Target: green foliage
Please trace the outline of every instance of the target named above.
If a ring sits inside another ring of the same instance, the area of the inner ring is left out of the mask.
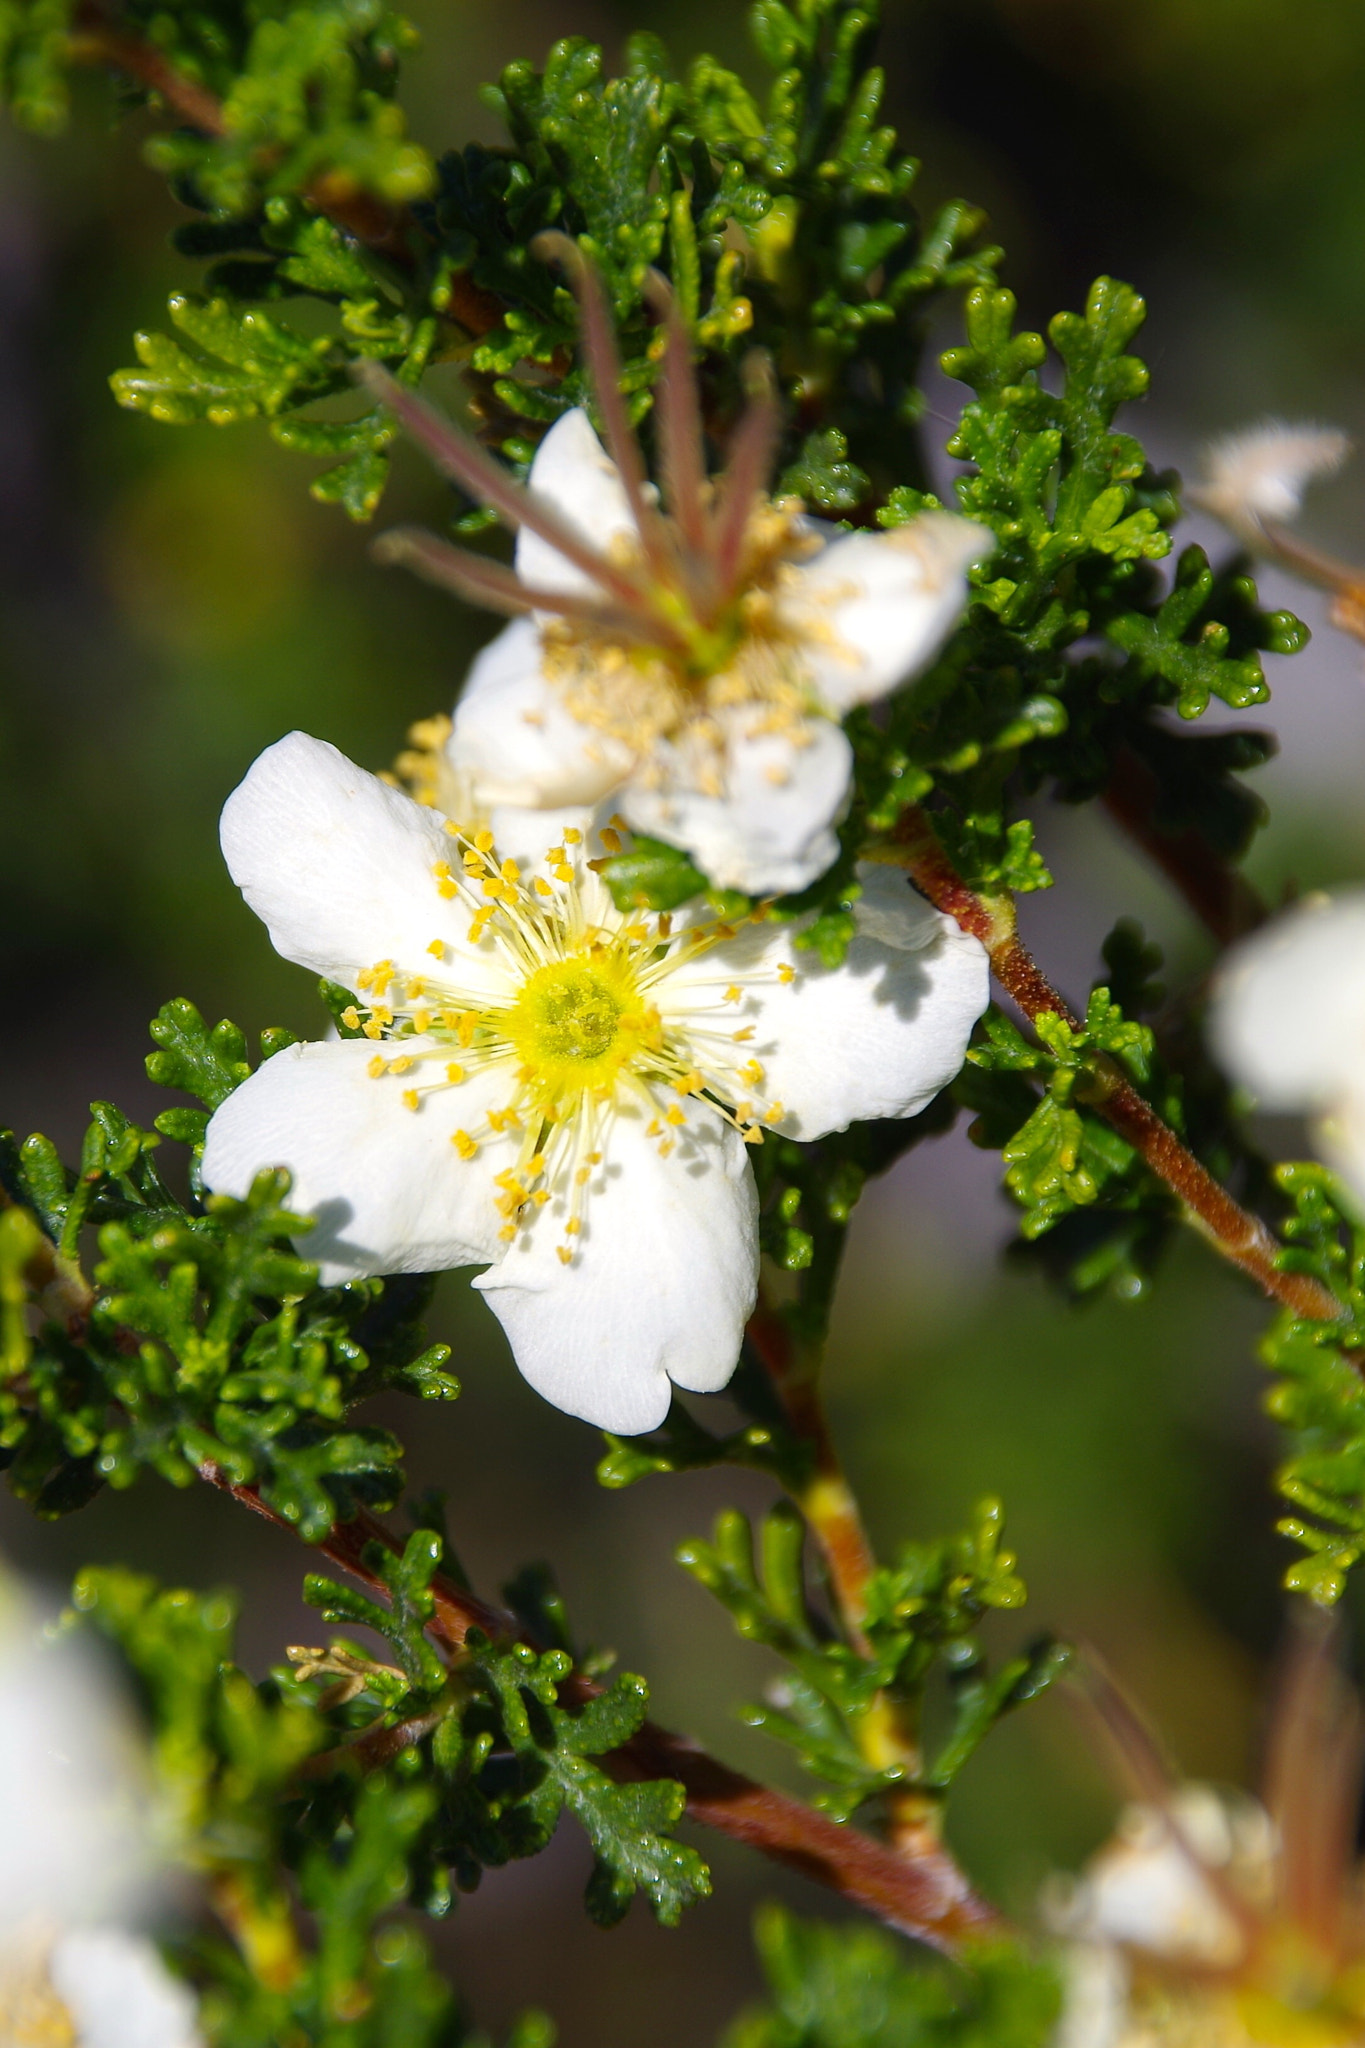
[[[756,1916],[756,1941],[769,1989],[769,2004],[744,2012],[724,2037],[724,2048],[950,2048],[1041,2048],[1052,2039],[1062,2001],[1053,1970],[1010,1944],[981,1945],[958,1970],[921,1957],[912,1961],[888,1935],[870,1927],[802,1922],[779,1906],[769,1903]]]
[[[308,1540],[316,1541],[355,1503],[389,1505],[401,1489],[401,1447],[391,1433],[350,1420],[353,1404],[385,1386],[441,1400],[459,1392],[445,1365],[448,1347],[426,1345],[415,1320],[425,1304],[429,1283],[400,1279],[319,1290],[314,1269],[292,1251],[291,1238],[306,1226],[286,1208],[286,1177],[264,1173],[244,1202],[221,1196],[187,1209],[169,1189],[156,1164],[161,1135],[135,1127],[111,1105],[96,1103],[76,1174],[68,1174],[46,1138],[0,1139],[0,1180],[26,1223],[9,1225],[13,1276],[32,1264],[40,1241],[61,1290],[31,1345],[12,1322],[0,1395],[0,1445],[13,1489],[45,1516],[78,1507],[105,1483],[126,1488],[146,1468],[177,1485],[189,1485],[204,1465],[251,1486]],[[160,1049],[147,1062],[154,1080],[192,1092],[211,1110],[248,1072],[242,1034],[226,1022],[209,1030],[191,1004],[174,1001],[152,1026]],[[158,1119],[162,1135],[193,1145],[201,1141],[206,1112],[177,1108]],[[86,1229],[95,1229],[99,1256],[89,1290],[77,1264]],[[277,1050],[288,1034],[268,1032],[263,1050]]]
[[[228,1595],[159,1590],[152,1580],[122,1571],[88,1569],[75,1582],[74,1609],[118,1648],[136,1678],[155,1731],[154,1761],[187,1859],[210,1883],[224,1931],[188,1944],[184,1960],[201,1993],[203,2022],[210,2038],[228,2048],[273,2048],[281,2041],[303,2039],[330,2048],[430,2048],[457,2039],[451,1995],[414,1928],[389,1917],[405,1897],[407,1860],[431,1810],[429,1790],[377,1772],[365,1781],[337,1838],[305,1847],[289,1826],[289,1802],[301,1765],[329,1740],[327,1718],[300,1698],[284,1698],[274,1683],[257,1688],[232,1661],[235,1607]],[[314,1946],[299,1936],[287,1873],[291,1870],[317,1933]]]
[[[1286,1573],[1286,1584],[1324,1606],[1333,1605],[1343,1592],[1349,1570],[1365,1555],[1365,1388],[1358,1363],[1365,1348],[1365,1228],[1326,1168],[1308,1163],[1280,1165],[1274,1177],[1294,1206],[1283,1230],[1289,1246],[1279,1256],[1284,1269],[1312,1274],[1342,1299],[1340,1322],[1313,1321],[1282,1311],[1262,1345],[1262,1355],[1277,1377],[1266,1402],[1270,1413],[1290,1433],[1293,1450],[1276,1475],[1279,1490],[1297,1511],[1277,1526],[1307,1553]]]
[[[780,1503],[762,1521],[757,1565],[750,1522],[735,1510],[720,1515],[710,1545],[694,1539],[678,1551],[679,1560],[729,1611],[740,1634],[773,1650],[788,1668],[765,1704],[744,1709],[743,1719],[793,1748],[804,1768],[826,1783],[815,1802],[843,1820],[869,1800],[893,1790],[916,1791],[938,1800],[999,1717],[1042,1692],[1065,1666],[1069,1652],[1046,1638],[991,1674],[973,1632],[986,1612],[1020,1607],[1027,1596],[1012,1555],[1001,1548],[1002,1513],[997,1501],[981,1502],[970,1534],[927,1545],[905,1545],[896,1566],[876,1571],[865,1592],[864,1650],[828,1636],[811,1615],[805,1586],[804,1522],[795,1509]],[[948,1727],[919,1768],[870,1763],[864,1737],[870,1719],[890,1703],[910,1727],[919,1728],[926,1687],[936,1669],[943,1673],[950,1704]]]
[[[683,1812],[684,1789],[672,1780],[616,1783],[594,1759],[627,1744],[645,1722],[649,1692],[642,1678],[621,1673],[607,1690],[585,1689],[567,1648],[494,1643],[479,1630],[470,1630],[463,1653],[450,1674],[423,1634],[435,1606],[429,1584],[445,1549],[440,1536],[420,1528],[398,1558],[373,1545],[366,1558],[390,1594],[388,1608],[327,1578],[310,1576],[304,1595],[328,1620],[371,1628],[390,1644],[399,1666],[387,1676],[366,1670],[367,1692],[378,1709],[365,1730],[424,1728],[421,1748],[409,1761],[409,1777],[424,1776],[433,1791],[421,1852],[428,1903],[443,1903],[443,1867],[451,1865],[461,1886],[471,1889],[484,1866],[535,1853],[547,1845],[563,1812],[573,1814],[592,1844],[596,1863],[585,1894],[589,1915],[603,1927],[615,1924],[642,1889],[662,1924],[675,1925],[684,1907],[710,1892],[709,1874],[701,1858],[667,1833]]]

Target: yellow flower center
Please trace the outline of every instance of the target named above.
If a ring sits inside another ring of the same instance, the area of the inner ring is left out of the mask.
[[[536,1098],[546,1106],[608,1087],[623,1065],[658,1035],[657,1013],[641,999],[628,958],[603,947],[586,958],[553,961],[530,974],[500,1026],[520,1056],[526,1081]]]

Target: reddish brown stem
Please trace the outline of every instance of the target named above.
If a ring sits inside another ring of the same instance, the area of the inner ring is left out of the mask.
[[[1267,913],[1264,903],[1250,883],[1193,828],[1175,832],[1164,831],[1154,820],[1160,784],[1148,764],[1127,746],[1118,752],[1103,800],[1107,810],[1173,884],[1219,943],[1225,946],[1261,924]]]
[[[1310,1275],[1279,1269],[1277,1240],[1260,1220],[1244,1208],[1213,1178],[1111,1061],[1097,1061],[1094,1105],[1183,1203],[1188,1217],[1224,1256],[1254,1279],[1268,1295],[1307,1319],[1336,1320],[1344,1314],[1343,1305],[1331,1291]],[[911,810],[897,829],[897,856],[923,894],[985,944],[997,981],[1029,1021],[1050,1012],[1075,1029],[1081,1022],[1043,974],[1019,938],[1009,897],[988,898],[970,889],[952,867],[923,811]]]
[[[950,1953],[1003,1924],[996,1912],[974,1892],[949,1853],[937,1847],[910,1861],[852,1827],[838,1825],[817,1812],[734,1771],[686,1739],[648,1721],[630,1741],[601,1760],[623,1782],[668,1777],[684,1784],[688,1816],[794,1869],[903,1932]],[[429,1632],[447,1651],[458,1652],[474,1626],[498,1640],[524,1639],[515,1620],[438,1573],[430,1585],[437,1607]],[[401,1546],[384,1524],[362,1510],[353,1520],[337,1524],[318,1548],[325,1557],[382,1594],[384,1585],[364,1557],[372,1543],[397,1554]],[[219,1466],[201,1466],[201,1477],[279,1527],[289,1526],[251,1487],[235,1484]],[[602,1689],[575,1672],[561,1690],[568,1704],[595,1698]]]

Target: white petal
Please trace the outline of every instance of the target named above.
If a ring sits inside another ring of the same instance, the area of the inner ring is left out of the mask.
[[[1262,520],[1289,522],[1299,514],[1306,487],[1316,479],[1336,473],[1350,451],[1350,439],[1340,430],[1309,422],[1294,424],[1271,420],[1211,442],[1203,451],[1203,475],[1189,491],[1190,500],[1236,528]]]
[[[1301,904],[1232,949],[1218,978],[1207,1024],[1215,1054],[1233,1078],[1252,1092],[1270,1110],[1313,1110],[1330,1102],[1348,1078],[1365,1066],[1365,892],[1357,891]]]
[[[422,1096],[416,1112],[402,1106],[404,1088],[438,1074],[458,1053],[425,1037],[404,1038],[403,1053],[437,1052],[438,1060],[403,1074],[371,1078],[367,1068],[377,1049],[369,1040],[305,1043],[281,1050],[230,1096],[210,1119],[203,1157],[203,1181],[212,1191],[243,1198],[258,1171],[284,1166],[293,1176],[290,1208],[317,1221],[297,1242],[301,1255],[320,1264],[323,1285],[376,1274],[435,1271],[488,1260],[499,1250],[493,1175],[513,1164],[518,1143],[511,1135],[490,1139],[471,1160],[462,1159],[451,1140],[459,1128],[477,1135],[489,1107],[504,1107],[513,1090],[509,1069],[476,1071],[460,1085]],[[391,1042],[383,1052],[395,1058],[399,1049]]]
[[[607,455],[584,410],[576,408],[557,421],[541,442],[529,472],[528,485],[597,552],[605,552],[612,540],[622,535],[635,536],[635,527],[616,466]],[[581,570],[527,527],[519,530],[514,561],[521,580],[536,589],[578,595],[599,595],[599,589]]]
[[[111,1675],[87,1642],[72,1637],[50,1646],[36,1640],[30,1618],[7,1611],[0,1622],[0,1947],[31,1916],[68,1923],[109,1914],[134,1915],[147,1903],[154,1867],[149,1794],[141,1753],[126,1704]]]
[[[54,1946],[49,1967],[52,1985],[74,2022],[80,2048],[200,2048],[196,2001],[188,1987],[173,1978],[150,1941],[107,1928],[67,1933]]]
[[[468,947],[469,906],[441,897],[432,868],[459,859],[437,813],[380,781],[327,743],[296,731],[263,752],[225,805],[220,831],[229,871],[283,956],[351,989],[358,971],[386,958],[411,975],[431,973],[430,944],[440,937],[458,959],[460,983],[491,991],[502,989],[505,979],[489,969],[490,949]]]
[[[806,642],[804,652],[822,703],[836,714],[885,694],[929,664],[968,602],[966,570],[996,545],[988,529],[946,512],[930,511],[887,533],[853,533],[833,539],[818,555],[798,568],[780,597],[783,615]]]
[[[714,885],[760,895],[792,893],[806,887],[829,867],[839,851],[833,828],[846,809],[852,773],[852,750],[840,727],[818,716],[805,720],[798,732],[804,744],[795,745],[789,731],[753,731],[762,713],[737,707],[717,715],[730,734],[724,760],[725,794],[704,796],[689,786],[689,767],[666,741],[656,747],[653,765],[661,779],[637,777],[625,786],[620,799],[623,812],[635,829],[684,848]]]
[[[484,806],[561,807],[594,804],[616,786],[632,766],[633,755],[618,741],[581,723],[567,711],[559,693],[542,672],[540,630],[531,618],[514,621],[476,656],[455,711],[447,752],[453,767],[471,778],[477,800]]]
[[[715,1116],[696,1105],[675,1149],[666,1160],[645,1133],[651,1112],[627,1099],[618,1109],[604,1146],[605,1166],[590,1191],[580,1249],[570,1266],[558,1260],[562,1221],[552,1203],[498,1265],[476,1281],[505,1329],[519,1369],[535,1389],[564,1411],[621,1434],[636,1434],[660,1425],[670,1405],[670,1380],[693,1391],[718,1391],[732,1375],[757,1289],[757,1195],[743,1141]]]
[[[784,1107],[778,1128],[805,1141],[873,1117],[909,1117],[924,1107],[959,1072],[973,1025],[989,1000],[989,964],[982,944],[918,897],[895,871],[868,865],[858,871],[866,893],[858,912],[860,928],[841,967],[831,969],[794,944],[796,927],[767,924],[747,927],[731,941],[669,977],[659,990],[660,1012],[700,1008],[707,980],[712,991],[732,980],[746,990],[743,1005],[726,1007],[725,1016],[756,1029],[748,1048],[764,1069],[763,1083],[753,1091],[756,1105],[777,1101]],[[783,964],[795,970],[789,984],[777,979]]]

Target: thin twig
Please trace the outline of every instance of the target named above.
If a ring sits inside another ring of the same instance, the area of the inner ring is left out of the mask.
[[[1115,820],[1162,871],[1221,945],[1228,945],[1262,923],[1268,913],[1263,900],[1238,869],[1222,857],[1194,827],[1170,833],[1156,824],[1155,813],[1160,787],[1157,776],[1132,748],[1120,748],[1102,802]]]
[[[878,1565],[855,1495],[840,1462],[828,1424],[821,1391],[823,1345],[800,1338],[784,1315],[760,1294],[759,1305],[747,1326],[747,1337],[766,1372],[793,1434],[808,1447],[811,1463],[808,1480],[791,1490],[824,1559],[833,1604],[849,1644],[863,1656],[873,1655],[865,1630],[868,1586]],[[923,1763],[922,1748],[905,1708],[881,1690],[852,1724],[855,1738],[866,1761],[876,1770],[898,1769],[906,1778],[917,1778]],[[912,1860],[941,1850],[943,1802],[910,1785],[891,1791],[885,1798],[886,1833],[897,1853]]]
[[[1280,1247],[1272,1232],[1216,1181],[1110,1059],[1096,1061],[1094,1106],[1180,1199],[1188,1219],[1227,1258],[1248,1274],[1268,1295],[1307,1319],[1334,1321],[1345,1315],[1343,1302],[1311,1275],[1281,1269],[1278,1262]],[[942,849],[926,813],[914,807],[902,817],[894,844],[878,848],[878,857],[902,864],[922,894],[986,946],[997,981],[1028,1020],[1052,1013],[1075,1030],[1081,1021],[1048,981],[1018,936],[1012,900],[1006,895],[986,898],[965,884]]]
[[[794,1869],[903,1932],[949,1953],[1003,1925],[998,1915],[971,1887],[952,1857],[938,1844],[913,1860],[731,1769],[686,1739],[647,1721],[631,1740],[602,1759],[603,1767],[623,1782],[669,1777],[684,1784],[688,1816]],[[484,1602],[439,1573],[430,1582],[436,1610],[429,1632],[447,1651],[459,1653],[472,1627],[497,1640],[526,1640],[514,1618]],[[363,1510],[350,1521],[338,1523],[318,1547],[324,1556],[382,1594],[387,1590],[364,1556],[373,1543],[397,1555],[402,1546],[383,1524]],[[279,1527],[290,1527],[251,1487],[235,1484],[219,1466],[204,1464],[201,1477]],[[566,1704],[578,1704],[598,1696],[602,1689],[577,1672],[560,1689]]]

